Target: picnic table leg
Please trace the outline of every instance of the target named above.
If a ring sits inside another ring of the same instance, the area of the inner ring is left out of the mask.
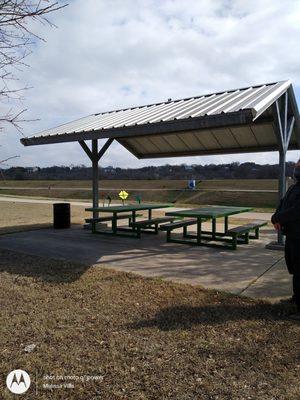
[[[197,244],[200,245],[201,243],[201,238],[202,226],[202,222],[201,218],[197,218]]]
[[[245,244],[249,244],[249,233],[248,231],[245,235]]]
[[[212,218],[212,239],[215,239],[216,237],[216,218]]]
[[[112,225],[112,230],[115,235],[117,232],[117,213],[114,212],[113,214]]]
[[[171,230],[167,230],[167,242],[170,242],[171,240]]]
[[[258,226],[255,230],[255,239],[259,239],[259,228]]]
[[[132,211],[132,222],[135,223],[136,221],[136,211]]]
[[[149,220],[152,219],[152,209],[149,209],[148,212],[148,218]]]
[[[232,249],[235,250],[237,249],[237,235],[234,235],[232,238]]]
[[[93,220],[92,225],[92,233],[96,233],[96,224]]]
[[[135,223],[136,221],[136,211],[133,210],[132,213],[131,221],[131,225]],[[132,227],[132,230],[135,231],[136,231],[136,229],[133,225]]]
[[[224,223],[224,232],[225,234],[228,230],[228,216],[225,216]]]
[[[184,226],[183,229],[183,237],[186,237],[187,235],[187,226]]]

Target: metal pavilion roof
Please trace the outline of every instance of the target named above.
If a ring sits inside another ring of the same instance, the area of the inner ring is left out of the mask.
[[[32,137],[20,140],[26,146],[34,145],[108,138],[114,138],[131,152],[139,158],[167,157],[179,155],[200,155],[278,150],[278,141],[274,127],[273,103],[285,93],[289,92],[289,101],[288,114],[294,116],[296,122],[291,136],[290,149],[300,148],[300,126],[298,109],[290,80],[277,82],[182,99],[90,115],[42,132]]]

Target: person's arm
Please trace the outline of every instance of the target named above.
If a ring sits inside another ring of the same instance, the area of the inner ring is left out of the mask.
[[[274,214],[272,215],[271,220],[271,221],[273,225],[277,223],[278,223],[277,217],[277,213],[280,212],[281,208],[282,208],[283,200],[284,199],[281,199],[277,208]]]
[[[300,195],[298,195],[293,206],[281,211],[276,212],[272,217],[275,223],[280,223],[280,225],[284,225],[289,222],[293,221],[298,220],[300,221]]]
[[[272,224],[278,224],[279,222],[277,218],[277,213],[281,212],[285,198],[288,196],[295,186],[296,185],[292,185],[287,191],[283,199],[281,199],[277,208],[274,214],[272,215],[271,220]]]

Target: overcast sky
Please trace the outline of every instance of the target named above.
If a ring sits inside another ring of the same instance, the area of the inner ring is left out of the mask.
[[[24,125],[25,136],[92,113],[173,99],[279,80],[291,79],[300,105],[300,1],[292,0],[196,0],[71,0],[69,6],[51,17],[57,28],[34,26],[35,32],[47,40],[37,44],[27,61],[30,66],[19,73],[20,84],[31,86],[21,107],[28,108],[27,118],[41,119]],[[60,144],[25,148],[19,142],[21,135],[13,129],[8,129],[0,137],[0,159],[16,154],[21,156],[9,165],[37,166],[90,164],[78,143]],[[171,163],[219,163],[235,161],[278,162],[278,155],[274,153],[146,160],[138,160],[116,143],[109,150],[101,162],[103,166],[133,167]],[[300,152],[291,151],[288,156],[289,161],[299,159]]]

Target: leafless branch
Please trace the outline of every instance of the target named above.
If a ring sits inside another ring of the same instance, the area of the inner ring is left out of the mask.
[[[16,156],[12,156],[7,158],[8,159],[0,160],[0,164],[2,164],[12,159],[18,158],[21,156],[17,155]]]
[[[25,59],[31,52],[31,46],[38,40],[45,40],[31,30],[30,21],[36,21],[42,24],[47,24],[51,26],[55,26],[48,18],[49,14],[62,9],[68,5],[57,1],[45,0],[0,0],[0,102],[7,104],[9,102],[19,101],[23,99],[23,92],[30,88],[27,86],[18,86],[16,72],[26,66]],[[0,131],[3,130],[4,122],[12,125],[20,132],[22,128],[22,123],[29,120],[19,117],[26,111],[24,110],[18,113],[11,110],[0,116]]]

